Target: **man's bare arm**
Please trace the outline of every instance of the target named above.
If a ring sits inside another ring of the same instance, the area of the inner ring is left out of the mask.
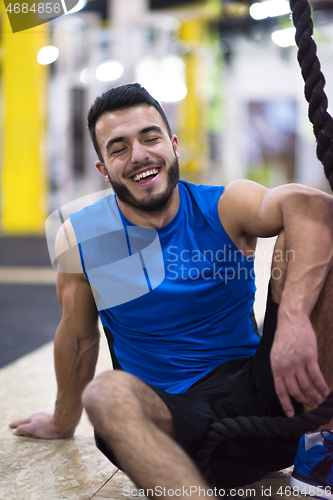
[[[57,292],[62,310],[62,319],[56,332],[54,348],[55,366],[58,389],[54,415],[39,413],[25,419],[15,421],[10,424],[16,435],[30,434],[42,438],[59,438],[72,436],[81,416],[82,410],[81,396],[84,388],[94,375],[98,352],[99,340],[99,333],[97,325],[98,314],[89,283],[82,272],[63,272],[59,270],[57,278]],[[71,271],[67,254],[65,263],[62,267],[63,271]],[[81,270],[73,251],[70,258],[75,260],[75,271]],[[60,235],[60,246],[64,243]]]
[[[271,353],[271,364],[274,375],[276,392],[285,411],[288,416],[294,416],[294,410],[290,399],[290,395],[302,404],[311,406],[322,402],[322,396],[328,395],[329,389],[323,377],[318,364],[317,339],[310,320],[310,315],[317,301],[330,268],[333,262],[333,208],[332,197],[314,191],[310,195],[302,192],[286,197],[281,206],[284,222],[286,249],[294,250],[294,258],[289,258],[287,264],[287,274],[283,292],[281,297],[278,318],[278,325]]]
[[[287,275],[280,303],[278,318],[278,325],[271,354],[271,364],[277,393],[283,408],[288,416],[292,416],[294,412],[290,398],[292,396],[301,403],[310,405],[321,401],[323,395],[327,394],[328,388],[318,366],[316,337],[310,321],[310,314],[317,300],[333,261],[333,200],[331,196],[314,189],[292,184],[269,190],[251,182],[237,181],[227,188],[220,201],[220,213],[221,221],[234,243],[245,253],[255,247],[256,236],[272,236],[284,229],[285,234],[286,250],[291,250],[294,257],[287,261]]]

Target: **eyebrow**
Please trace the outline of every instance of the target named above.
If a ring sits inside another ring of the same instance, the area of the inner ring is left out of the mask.
[[[153,125],[143,129],[138,132],[139,135],[143,135],[153,131],[160,133],[162,133],[162,129],[158,126],[157,125]],[[129,137],[126,136],[120,136],[109,140],[106,145],[106,152],[110,149],[112,145],[116,143],[123,142]]]

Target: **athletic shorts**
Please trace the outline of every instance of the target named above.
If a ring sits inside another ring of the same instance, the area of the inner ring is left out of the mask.
[[[270,352],[276,328],[278,305],[272,301],[269,292],[268,296],[262,337],[258,346],[256,353],[252,356],[224,363],[211,371],[182,394],[171,394],[150,385],[170,409],[173,415],[176,431],[176,441],[196,463],[200,470],[202,465],[196,460],[195,456],[212,423],[221,421],[224,417],[233,418],[237,416],[285,416],[276,394],[270,364]],[[246,485],[259,480],[270,472],[277,471],[293,464],[299,439],[264,438],[247,438],[241,437],[222,442],[213,452],[210,461],[210,486],[225,489]],[[98,436],[95,436],[97,447],[117,466],[117,460],[113,453]],[[295,414],[303,413],[303,406],[294,400]]]

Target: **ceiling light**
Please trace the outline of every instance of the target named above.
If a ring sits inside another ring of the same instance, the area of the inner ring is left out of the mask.
[[[37,60],[39,64],[43,65],[47,65],[52,63],[58,58],[59,54],[59,50],[57,47],[53,46],[46,46],[41,49],[40,50],[37,56]]]
[[[87,84],[91,83],[94,81],[95,75],[92,68],[88,67],[87,67],[83,69],[80,74],[80,80],[82,83]]]
[[[121,77],[124,71],[124,69],[123,65],[116,61],[107,61],[100,65],[97,69],[95,75],[98,80],[106,82],[116,80]]]
[[[163,102],[176,102],[180,101],[186,97],[187,91],[186,85],[182,82],[171,80],[164,80],[166,81],[157,80],[141,81],[142,86],[157,100]]]
[[[296,44],[295,39],[295,37],[296,29],[292,27],[290,28],[276,31],[271,34],[272,41],[277,45],[281,47],[288,47]]]
[[[146,89],[156,100],[164,102],[177,102],[183,99],[187,93],[187,88],[185,82],[185,62],[178,56],[170,54],[160,60],[151,56],[144,57],[138,64],[135,72],[137,81],[146,88]]]
[[[266,1],[252,4],[249,10],[250,15],[253,19],[258,20],[265,19],[269,17],[275,17],[283,15],[290,13],[290,6],[288,0],[268,0]]]

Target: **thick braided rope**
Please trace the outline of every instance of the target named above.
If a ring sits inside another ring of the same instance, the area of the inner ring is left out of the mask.
[[[224,419],[220,422],[212,424],[209,430],[195,455],[195,460],[208,478],[210,474],[209,463],[211,455],[217,446],[222,442],[233,438],[242,437],[258,437],[263,436],[271,438],[275,438],[280,437],[284,439],[289,438],[299,438],[305,433],[309,431],[316,431],[319,427],[328,423],[333,419],[333,390],[328,396],[326,400],[315,409],[309,412],[292,418],[280,417],[273,418],[252,416],[248,417],[239,416],[232,419],[228,418]]]
[[[303,78],[305,82],[305,96],[309,106],[308,114],[313,127],[317,142],[317,157],[323,163],[325,174],[333,191],[333,120],[327,111],[328,103],[327,97],[324,91],[325,79],[320,68],[320,63],[317,56],[317,47],[312,37],[313,33],[313,24],[311,16],[311,9],[307,0],[290,0],[290,5],[292,13],[292,17],[296,30],[296,43],[298,47],[298,60]]]

